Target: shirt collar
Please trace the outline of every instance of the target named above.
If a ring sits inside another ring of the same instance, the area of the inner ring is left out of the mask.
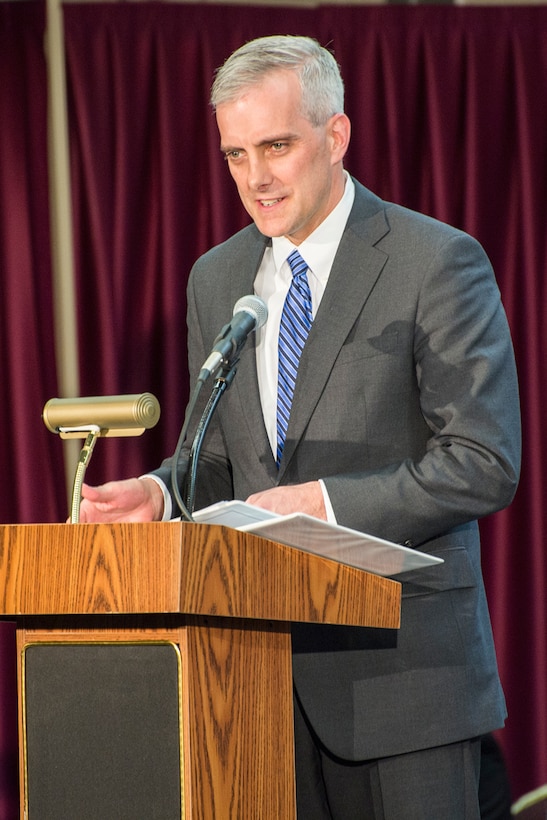
[[[297,248],[314,274],[322,281],[326,282],[335,255],[347,222],[354,201],[355,187],[351,176],[345,171],[346,180],[343,196],[339,202],[323,221]],[[293,243],[285,237],[272,237],[272,253],[276,270],[280,270],[282,265],[295,247]]]

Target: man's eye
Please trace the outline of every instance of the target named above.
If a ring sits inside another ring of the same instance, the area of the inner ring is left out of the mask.
[[[277,152],[281,150],[286,147],[286,143],[282,142],[274,142],[276,143],[272,143],[271,147],[274,152]]]
[[[227,160],[236,160],[240,158],[242,153],[238,150],[233,150],[225,152],[224,157]]]

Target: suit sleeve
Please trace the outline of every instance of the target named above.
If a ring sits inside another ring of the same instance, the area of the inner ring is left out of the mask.
[[[196,484],[195,510],[222,499],[229,499],[233,497],[232,475],[221,432],[214,417],[207,430],[207,448],[200,457],[199,480]],[[207,311],[200,315],[196,302],[194,287],[195,278],[199,265],[199,259],[190,275],[187,293],[188,306],[187,316],[190,383],[192,390],[196,383],[198,374],[210,350],[204,340],[204,333],[211,341],[216,334],[215,328],[219,329],[229,316],[221,321],[210,317]],[[194,439],[197,427],[204,411],[211,392],[211,384],[207,383],[202,389],[192,413],[186,440],[177,467],[177,476],[179,487],[184,491],[189,459],[189,450]],[[159,468],[153,472],[165,485],[172,498],[174,516],[178,513],[172,489],[171,476],[172,456],[163,461]],[[213,297],[212,293],[210,299],[204,299],[205,304],[210,304]]]
[[[469,236],[458,232],[441,241],[431,257],[415,294],[413,335],[409,342],[419,394],[419,410],[429,431],[420,453],[390,460],[387,450],[383,465],[323,477],[338,523],[416,546],[457,526],[499,510],[510,503],[516,489],[520,464],[520,419],[516,370],[508,325],[490,263],[479,244]],[[391,385],[391,396],[375,397],[383,406],[386,428],[370,432],[380,438],[390,435],[396,452],[397,429],[389,429],[390,403],[399,401],[396,382]]]

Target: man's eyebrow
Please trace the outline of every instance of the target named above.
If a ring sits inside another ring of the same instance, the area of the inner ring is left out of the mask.
[[[261,147],[265,145],[277,143],[282,142],[289,142],[294,141],[298,139],[298,135],[293,133],[286,133],[288,134],[276,135],[272,137],[268,137],[260,141],[256,147]]]
[[[221,144],[220,149],[221,153],[229,153],[233,151],[239,151],[243,150],[243,149],[235,147],[236,146],[225,146]]]
[[[289,133],[290,134],[279,135],[264,138],[252,146],[258,148],[277,143],[292,142],[296,141],[299,138],[297,134]],[[228,153],[232,151],[243,151],[244,149],[238,146],[225,145],[221,145],[220,149],[222,153]]]

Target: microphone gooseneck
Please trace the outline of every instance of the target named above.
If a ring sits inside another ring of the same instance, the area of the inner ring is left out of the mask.
[[[239,299],[234,306],[232,320],[224,326],[216,338],[211,353],[204,363],[191,394],[177,444],[171,460],[171,489],[176,503],[184,520],[192,521],[193,499],[200,448],[211,418],[223,393],[229,386],[234,377],[239,354],[251,332],[261,327],[266,323],[268,316],[267,306],[261,298],[255,295],[248,295]],[[216,376],[216,382],[197,429],[189,454],[184,483],[188,489],[187,502],[183,499],[177,470],[181,453],[202,387],[211,376]]]

